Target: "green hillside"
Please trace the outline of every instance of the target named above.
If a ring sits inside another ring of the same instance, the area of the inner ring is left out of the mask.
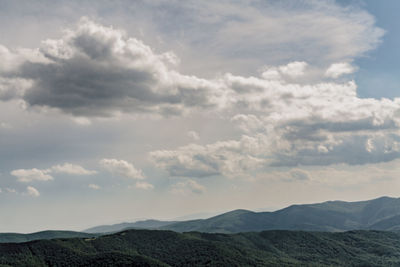
[[[362,229],[367,230],[400,230],[400,199],[396,198],[382,197],[374,200],[355,202],[333,201],[315,204],[301,205],[295,205],[273,212],[254,212],[243,210],[237,210],[207,219],[179,222],[165,225],[160,229],[182,232],[190,231],[232,233],[269,230],[295,230],[318,231],[328,231],[332,232]]]
[[[35,240],[46,239],[62,238],[87,237],[93,237],[98,235],[79,232],[69,231],[52,231],[48,230],[50,231],[43,231],[29,234],[11,233],[0,233],[0,243],[15,243],[26,242]]]
[[[400,235],[392,232],[366,231],[355,231],[339,233],[291,231],[267,231],[256,233],[222,234],[216,234],[193,232],[183,234],[170,231],[142,230],[128,230],[120,233],[94,238],[84,238],[41,240],[24,243],[0,244],[0,265],[7,266],[86,266],[94,265],[99,266],[248,266],[381,266],[400,266]]]

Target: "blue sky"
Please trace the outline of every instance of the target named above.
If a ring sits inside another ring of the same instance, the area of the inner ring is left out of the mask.
[[[192,214],[212,214],[240,208],[258,210],[281,208],[294,203],[309,203],[338,199],[350,201],[368,199],[385,195],[398,197],[400,158],[400,108],[398,67],[399,53],[398,1],[260,1],[178,1],[174,0],[102,1],[0,1],[0,119],[0,211],[3,216],[0,231],[30,232],[47,229],[66,229],[79,230],[100,224],[132,221],[142,218],[171,219]]]
[[[363,1],[361,6],[373,14],[376,20],[376,25],[384,29],[386,33],[382,40],[382,44],[375,50],[371,51],[368,56],[355,60],[356,64],[360,66],[360,70],[356,75],[356,80],[359,85],[359,92],[361,97],[376,97],[374,98],[385,97],[392,98],[398,96],[400,80],[399,73],[399,66],[398,62],[400,58],[400,53],[399,49],[400,43],[400,33],[399,35],[400,22],[396,19],[398,15],[397,11],[400,6],[399,1]]]

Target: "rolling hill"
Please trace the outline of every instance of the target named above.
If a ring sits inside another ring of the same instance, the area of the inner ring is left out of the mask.
[[[277,211],[271,212],[254,212],[247,210],[236,210],[206,219],[191,220],[178,222],[150,220],[112,225],[99,226],[84,230],[88,233],[111,233],[121,231],[125,229],[148,229],[171,230],[179,232],[195,231],[217,233],[232,233],[271,230],[295,230],[318,231],[345,231],[362,229],[367,230],[382,230],[395,231],[400,230],[400,198],[381,197],[373,200],[354,202],[334,201],[330,201],[322,203],[301,205],[293,205]]]
[[[180,233],[169,231],[145,230],[128,230],[119,233],[92,238],[83,238],[40,240],[23,243],[0,244],[0,266],[87,266],[98,265],[105,266],[400,266],[400,234],[390,232],[370,231],[355,231],[338,233],[318,232],[286,231],[269,231],[233,234],[215,234],[194,232]]]
[[[210,232],[231,233],[270,230],[295,230],[318,231],[327,231],[331,232],[363,229],[368,230],[400,230],[400,198],[381,197],[381,198],[365,201],[355,202],[333,201],[315,204],[301,205],[293,205],[283,209],[273,212],[255,212],[244,210],[236,210],[207,219],[179,222],[163,226],[161,229],[170,230],[181,232],[191,231]]]
[[[113,233],[121,231],[127,229],[157,229],[170,224],[177,223],[174,221],[170,221],[148,220],[141,220],[143,221],[139,221],[131,223],[126,222],[124,223],[109,225],[103,225],[94,227],[84,230],[85,233]]]
[[[78,237],[85,238],[98,236],[99,235],[80,232],[68,231],[55,231],[49,230],[47,231],[43,231],[29,234],[11,233],[0,233],[0,243],[15,243],[26,242],[36,240],[50,239],[59,238],[71,238]]]

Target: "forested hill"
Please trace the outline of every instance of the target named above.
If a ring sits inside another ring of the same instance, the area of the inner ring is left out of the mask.
[[[216,233],[229,233],[248,232],[270,230],[294,230],[317,231],[329,231],[370,230],[375,230],[396,231],[400,230],[400,198],[381,197],[376,199],[355,202],[335,201],[331,201],[313,204],[293,205],[283,209],[272,212],[255,212],[247,210],[236,210],[206,219],[177,222],[159,221],[151,220],[105,226],[101,226],[89,229],[85,231],[90,233],[99,232],[107,233],[120,231],[130,228],[169,230],[180,232],[194,231]]]
[[[102,264],[102,266],[249,266],[355,266],[400,266],[400,235],[392,232],[366,231],[356,231],[337,233],[290,231],[267,231],[256,233],[222,234],[216,234],[193,232],[183,234],[170,231],[144,230],[129,230],[118,233],[94,238],[84,238],[41,240],[22,243],[0,244],[0,265],[5,266],[89,266]]]
[[[80,232],[70,231],[57,231],[49,230],[47,231],[43,231],[29,234],[13,233],[0,233],[0,243],[15,243],[26,242],[36,240],[47,239],[62,238],[85,237],[93,237],[98,235],[96,234],[92,234]]]

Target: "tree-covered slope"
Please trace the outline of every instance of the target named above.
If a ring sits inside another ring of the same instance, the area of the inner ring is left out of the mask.
[[[15,242],[17,243],[22,242],[26,242],[35,240],[46,239],[62,238],[85,237],[92,237],[96,236],[95,234],[91,234],[79,232],[69,231],[54,231],[48,230],[50,231],[43,231],[29,234],[11,233],[0,233],[0,243],[11,243]]]
[[[84,238],[41,240],[24,243],[0,244],[0,265],[23,266],[127,266],[268,266],[339,266],[400,266],[400,235],[392,232],[366,231],[356,231],[337,233],[290,231],[266,231],[257,233],[219,234],[192,232],[183,234],[170,231],[140,230],[128,230],[119,233],[95,238]]]
[[[317,204],[299,205],[295,205],[273,212],[254,212],[243,210],[237,210],[207,219],[179,222],[166,225],[160,229],[171,230],[180,232],[191,231],[210,232],[233,233],[251,231],[276,230],[278,229],[285,230],[331,231],[344,231],[362,229],[391,230],[396,230],[400,229],[400,199],[396,198],[382,197],[374,200],[355,202],[331,201]]]

